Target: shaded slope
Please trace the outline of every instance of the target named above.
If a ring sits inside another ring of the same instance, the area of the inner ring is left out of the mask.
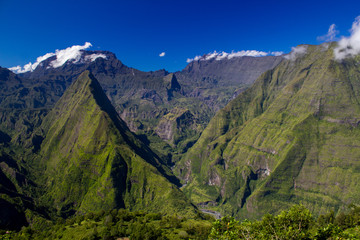
[[[158,157],[154,154],[131,133],[113,108],[97,81],[87,70],[70,86],[52,110],[45,118],[42,125],[42,130],[45,137],[42,143],[40,152],[41,158],[39,168],[44,169],[44,176],[37,179],[44,184],[45,190],[42,199],[48,206],[54,206],[59,213],[65,216],[75,213],[76,211],[83,212],[124,207],[133,210],[145,209],[151,211],[166,213],[176,213],[188,215],[194,213],[195,209],[177,187],[178,182],[169,169],[160,161]]]
[[[357,58],[339,62],[333,61],[333,46],[323,45],[319,46],[306,46],[307,54],[282,62],[278,67],[263,74],[250,89],[241,94],[214,117],[198,141],[178,166],[177,170],[188,183],[184,191],[197,203],[214,204],[223,212],[243,218],[254,218],[268,212],[276,212],[296,202],[302,202],[316,213],[325,212],[332,208],[336,210],[350,203],[359,203],[359,188],[357,184],[360,177],[360,165],[358,161],[360,154],[359,130],[360,110],[359,102],[360,84],[360,71]]]
[[[28,209],[35,210],[33,199],[24,195],[23,187],[24,188],[28,187],[25,185],[31,185],[32,183],[27,181],[25,177],[21,172],[21,170],[17,162],[8,154],[4,151],[5,147],[1,142],[0,145],[0,211],[0,229],[14,229],[19,230],[22,226],[27,224],[27,220],[25,214],[25,210]]]
[[[0,68],[0,109],[23,109],[46,108],[53,105],[59,98],[62,94],[66,86],[57,81],[49,82],[43,82],[36,79],[31,79],[15,74],[9,70],[5,68]]]

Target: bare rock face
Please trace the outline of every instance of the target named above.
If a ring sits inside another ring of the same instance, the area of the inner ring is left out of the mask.
[[[217,59],[205,60],[203,59],[191,62],[182,71],[174,73],[182,86],[182,90],[186,96],[198,98],[215,111],[217,111],[224,107],[229,101],[243,91],[257,79],[262,73],[275,67],[284,59],[280,56],[252,57],[246,56],[244,57],[237,57],[229,59],[215,60]]]
[[[183,134],[189,129],[196,130],[196,123],[193,114],[187,109],[175,108],[161,118],[161,119],[155,130],[158,135],[164,140],[173,145],[177,143],[177,138]]]
[[[169,90],[178,91],[182,88],[181,87],[174,73],[171,73],[167,75],[163,78],[166,85],[166,88]]]
[[[185,69],[176,74],[180,80],[186,82],[191,81],[199,86],[210,85],[217,85],[224,86],[228,85],[251,84],[264,72],[275,67],[282,61],[283,57],[279,56],[253,57],[246,56],[242,57],[237,57],[229,59],[215,60],[217,59],[194,61],[188,64]]]
[[[156,128],[156,132],[160,137],[160,138],[167,141],[171,141],[173,138],[174,132],[174,128],[176,128],[176,125],[173,123],[175,122],[165,118],[167,116],[165,115],[163,119],[162,119],[158,125],[157,130]],[[175,126],[173,126],[174,124]]]
[[[154,90],[144,89],[145,90],[141,91],[141,96],[142,94],[141,99],[143,99],[153,101],[154,104],[161,104],[163,101],[160,95]]]

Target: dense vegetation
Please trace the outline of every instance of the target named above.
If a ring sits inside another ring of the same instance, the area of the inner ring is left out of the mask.
[[[187,184],[183,191],[196,204],[206,204],[225,215],[230,215],[240,219],[258,219],[266,213],[277,214],[294,204],[302,203],[317,215],[325,213],[329,209],[340,210],[350,202],[359,204],[359,168],[360,144],[359,140],[360,98],[360,77],[359,58],[346,59],[342,62],[335,61],[333,57],[334,44],[315,46],[300,46],[303,52],[283,61],[275,68],[262,74],[251,87],[242,93],[216,114],[193,147],[185,155],[176,166],[175,170]]]
[[[50,112],[40,121],[41,125],[28,132],[27,144],[17,145],[10,140],[14,135],[1,130],[0,135],[5,136],[3,143],[0,143],[0,228],[19,229],[30,220],[27,216],[29,211],[43,215],[50,219],[55,219],[59,217],[67,218],[78,213],[83,214],[100,210],[109,210],[123,208],[133,211],[143,210],[170,215],[177,214],[188,217],[196,216],[198,210],[179,189],[180,183],[163,160],[133,134],[119,116],[103,91],[98,81],[86,70],[66,91]]]
[[[0,239],[137,239],[141,240],[152,239],[222,239],[230,240],[235,239],[351,239],[360,239],[360,207],[351,204],[348,210],[337,215],[332,211],[315,219],[307,208],[302,205],[294,205],[288,211],[284,211],[277,215],[266,214],[260,221],[237,221],[232,217],[225,217],[215,221],[210,217],[204,217],[199,215],[194,219],[188,219],[176,215],[166,216],[157,213],[133,212],[123,209],[90,213],[75,216],[65,220],[60,218],[55,221],[49,221],[37,216],[32,216],[32,221],[29,226],[23,228],[18,232],[11,232],[3,230],[0,235]]]
[[[351,205],[346,213],[342,212],[335,217],[334,212],[332,211],[324,215],[320,215],[316,220],[312,215],[310,211],[302,205],[294,205],[287,211],[282,211],[279,215],[275,216],[268,214],[264,215],[261,221],[250,221],[246,220],[240,223],[233,218],[225,217],[214,222],[208,239],[225,239],[229,240],[234,239],[317,239],[321,240],[330,239],[360,239],[360,207],[353,205]]]
[[[32,219],[30,225],[23,228],[18,232],[1,231],[0,239],[116,239],[120,238],[129,239],[140,239],[138,240],[151,239],[206,239],[210,232],[212,226],[211,221],[211,216],[204,220],[202,215],[198,215],[197,219],[187,219],[176,215],[164,216],[158,213],[148,213],[140,211],[133,212],[123,209],[116,210],[106,211],[91,212],[84,215],[78,215],[65,220],[61,218],[54,221],[50,221],[38,216],[31,216]]]
[[[58,94],[48,98],[41,95],[47,88],[38,91],[43,102],[35,101],[25,90],[13,95],[29,83],[6,71],[0,73],[16,84],[8,86],[13,99],[0,95],[4,108],[0,110],[0,229],[0,239],[315,239],[349,239],[360,238],[360,208],[354,205],[346,211],[346,205],[351,202],[359,205],[360,153],[360,56],[340,62],[333,59],[333,44],[318,46],[301,46],[304,52],[291,54],[276,67],[261,75],[252,86],[235,98],[213,118],[204,131],[203,129],[216,109],[214,102],[223,102],[219,97],[214,100],[211,96],[216,89],[195,89],[193,95],[185,91],[175,75],[161,71],[149,76],[126,67],[113,74],[119,77],[106,80],[109,73],[85,70],[74,82],[73,70]],[[204,216],[197,207],[219,211],[223,215],[231,216],[216,220]],[[129,84],[121,94],[112,83],[121,79]],[[101,90],[105,80],[107,86],[113,85],[114,92]],[[63,70],[56,70],[59,77]],[[103,79],[99,83],[95,76]],[[221,83],[209,81],[211,85]],[[117,107],[112,106],[109,97]]]

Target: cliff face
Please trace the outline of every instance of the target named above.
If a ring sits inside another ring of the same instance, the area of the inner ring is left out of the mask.
[[[333,53],[334,45],[302,46],[306,53],[289,55],[289,59],[285,60],[275,68],[261,75],[251,88],[242,93],[216,114],[197,142],[189,151],[177,167],[178,172],[188,184],[184,190],[195,203],[216,202],[218,207],[222,212],[244,218],[254,218],[268,212],[273,213],[295,203],[304,203],[316,213],[325,212],[332,208],[337,210],[351,203],[359,203],[359,188],[355,182],[359,177],[357,157],[359,156],[358,121],[360,114],[360,79],[358,57],[340,62],[334,60]]]
[[[209,60],[201,59],[190,63],[182,71],[175,73],[178,79],[183,86],[183,90],[187,96],[201,99],[205,103],[213,110],[217,111],[224,107],[229,101],[252,84],[262,73],[275,67],[282,61],[283,57],[281,56],[251,57],[246,56],[244,57],[236,57],[229,59],[225,58],[221,60],[218,60],[214,58]]]
[[[229,59],[225,58],[221,60],[214,59],[206,60],[201,59],[190,63],[181,71],[177,73],[180,79],[185,82],[191,81],[198,86],[203,86],[207,84],[211,85],[215,83],[219,86],[248,84],[251,84],[264,72],[275,67],[281,62],[283,57],[279,56],[251,57],[247,55],[243,57],[236,57]]]
[[[197,133],[198,127],[202,127],[197,123],[193,114],[187,109],[176,108],[171,110],[168,114],[164,115],[157,126],[155,130],[158,135],[163,139],[174,145],[178,144],[178,143],[184,139],[181,138],[188,138],[189,141],[192,138],[188,136],[192,136]]]

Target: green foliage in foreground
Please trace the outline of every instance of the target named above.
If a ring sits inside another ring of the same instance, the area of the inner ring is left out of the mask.
[[[287,211],[282,211],[277,217],[270,214],[265,215],[260,221],[248,221],[246,220],[240,223],[233,218],[225,217],[220,220],[218,220],[214,223],[209,236],[208,239],[228,240],[239,239],[282,239],[317,239],[321,240],[332,239],[360,239],[360,207],[350,206],[350,211],[347,213],[340,213],[336,218],[333,211],[325,215],[321,215],[316,221],[312,216],[309,210],[302,205],[295,205]]]
[[[333,211],[314,219],[310,211],[302,205],[295,205],[287,211],[283,211],[277,217],[270,214],[263,216],[262,220],[256,221],[250,221],[246,220],[242,222],[237,221],[232,217],[225,217],[212,223],[212,218],[203,219],[199,217],[196,219],[188,219],[177,216],[163,216],[158,213],[130,212],[124,209],[91,213],[76,216],[65,220],[61,219],[55,222],[51,222],[40,218],[34,218],[30,226],[24,228],[19,232],[0,231],[0,240],[5,239],[108,239],[145,239],[201,239],[224,240],[247,239],[316,239],[320,240],[331,239],[360,239],[360,207],[354,205],[350,206],[348,213],[341,213],[336,216]]]
[[[133,212],[124,209],[114,210],[110,211],[102,211],[94,213],[88,213],[84,215],[78,215],[65,220],[60,218],[54,222],[49,221],[39,217],[32,216],[32,221],[28,227],[23,227],[21,231],[17,232],[12,232],[0,231],[0,240],[5,239],[85,239],[92,240],[99,239],[136,239],[140,240],[153,239],[206,239],[209,234],[212,227],[213,218],[209,217],[206,219],[199,215],[197,219],[187,219],[175,215],[167,216],[163,216],[158,213],[146,213],[141,211]]]

